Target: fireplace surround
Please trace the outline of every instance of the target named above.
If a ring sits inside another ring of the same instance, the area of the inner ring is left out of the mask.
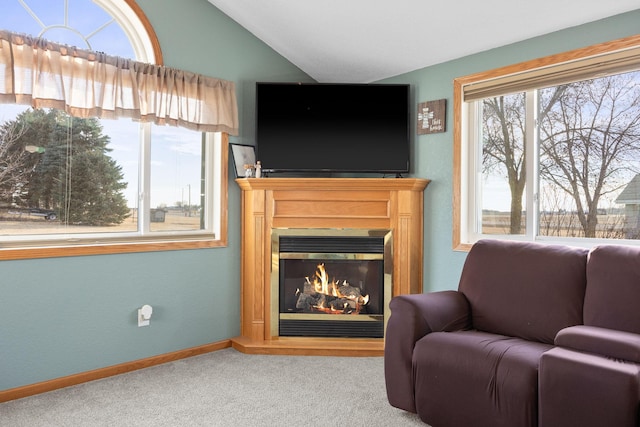
[[[415,178],[240,178],[236,180],[242,192],[241,240],[240,335],[232,339],[232,346],[243,353],[259,354],[337,355],[350,356],[382,356],[384,351],[384,338],[376,337],[322,336],[281,336],[280,331],[280,315],[271,302],[276,300],[272,285],[274,265],[280,266],[280,259],[272,251],[273,232],[287,234],[284,230],[297,230],[312,237],[327,232],[335,236],[335,230],[352,230],[363,235],[371,230],[381,230],[389,235],[389,249],[393,256],[390,266],[384,267],[385,274],[389,274],[391,291],[384,294],[383,311],[388,309],[387,300],[395,295],[422,293],[424,191],[430,180]],[[303,276],[316,274],[305,266]],[[329,277],[335,275],[328,270]],[[362,320],[345,320],[353,322]]]

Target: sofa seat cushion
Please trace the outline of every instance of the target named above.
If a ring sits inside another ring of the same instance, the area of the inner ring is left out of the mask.
[[[457,427],[461,426],[488,427],[537,427],[538,377],[538,366],[541,355],[552,347],[552,345],[478,331],[477,330],[451,332],[435,332],[427,335],[417,342],[413,354],[413,363],[417,412],[423,421],[437,427]]]

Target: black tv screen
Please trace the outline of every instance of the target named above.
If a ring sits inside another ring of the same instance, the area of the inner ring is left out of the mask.
[[[409,173],[409,85],[391,84],[325,84],[303,83],[256,83],[256,159],[260,161],[264,172],[333,173],[337,172],[397,174]]]

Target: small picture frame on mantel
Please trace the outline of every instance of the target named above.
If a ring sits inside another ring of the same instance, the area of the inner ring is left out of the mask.
[[[444,132],[446,131],[446,99],[441,99],[439,100],[429,101],[418,104],[418,109],[417,114],[418,119],[417,128],[417,134],[428,134]]]
[[[245,165],[250,165],[252,169],[256,162],[255,147],[251,145],[237,144],[230,144],[231,150],[235,168],[234,169],[236,178],[243,178],[247,176],[246,173],[247,167],[246,169]]]

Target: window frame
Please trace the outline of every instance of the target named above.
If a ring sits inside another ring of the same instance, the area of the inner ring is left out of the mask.
[[[81,234],[73,236],[73,242],[60,239],[25,240],[21,242],[10,242],[0,247],[0,260],[38,259],[43,258],[160,251],[225,247],[228,243],[227,231],[228,219],[228,163],[229,135],[225,132],[218,133],[219,137],[213,132],[207,132],[206,136],[211,154],[207,156],[207,178],[211,177],[211,189],[207,209],[211,209],[213,221],[209,228],[215,234],[198,232],[143,234],[122,238],[104,238],[100,241],[90,237],[84,238]],[[134,0],[96,0],[97,5],[113,16],[129,37],[138,60],[162,65],[163,59],[158,39],[147,17]],[[208,159],[214,159],[210,165]],[[141,31],[147,33],[145,38]]]
[[[475,182],[470,173],[477,170],[472,164],[477,158],[477,147],[473,146],[473,142],[478,140],[477,135],[473,135],[477,128],[472,127],[473,117],[479,113],[472,108],[474,103],[464,101],[465,89],[475,85],[491,86],[495,82],[504,81],[510,84],[533,74],[545,78],[545,71],[559,66],[569,69],[578,68],[581,62],[586,62],[592,59],[622,51],[640,48],[640,34],[574,50],[519,63],[454,79],[453,85],[454,93],[454,124],[452,217],[453,225],[452,248],[458,251],[469,251],[474,242],[470,228],[472,219],[471,208],[478,205],[475,199],[478,193],[478,189],[471,189]],[[538,239],[533,234],[538,220],[536,215],[527,215],[527,232],[523,235],[495,236],[481,235],[488,238],[547,242],[551,241],[560,242],[556,239]],[[527,168],[537,174],[537,154],[530,143],[527,162],[536,162],[535,164],[528,164]],[[603,69],[611,68],[611,63],[603,62],[593,66],[589,72],[593,78]],[[571,239],[571,244],[593,246],[594,239]],[[527,197],[526,208],[527,212],[536,212],[535,197]],[[529,188],[537,182],[537,177],[527,180],[527,194],[537,194]],[[527,104],[529,109],[533,91],[521,90],[527,93]],[[535,129],[535,125],[527,128]]]

